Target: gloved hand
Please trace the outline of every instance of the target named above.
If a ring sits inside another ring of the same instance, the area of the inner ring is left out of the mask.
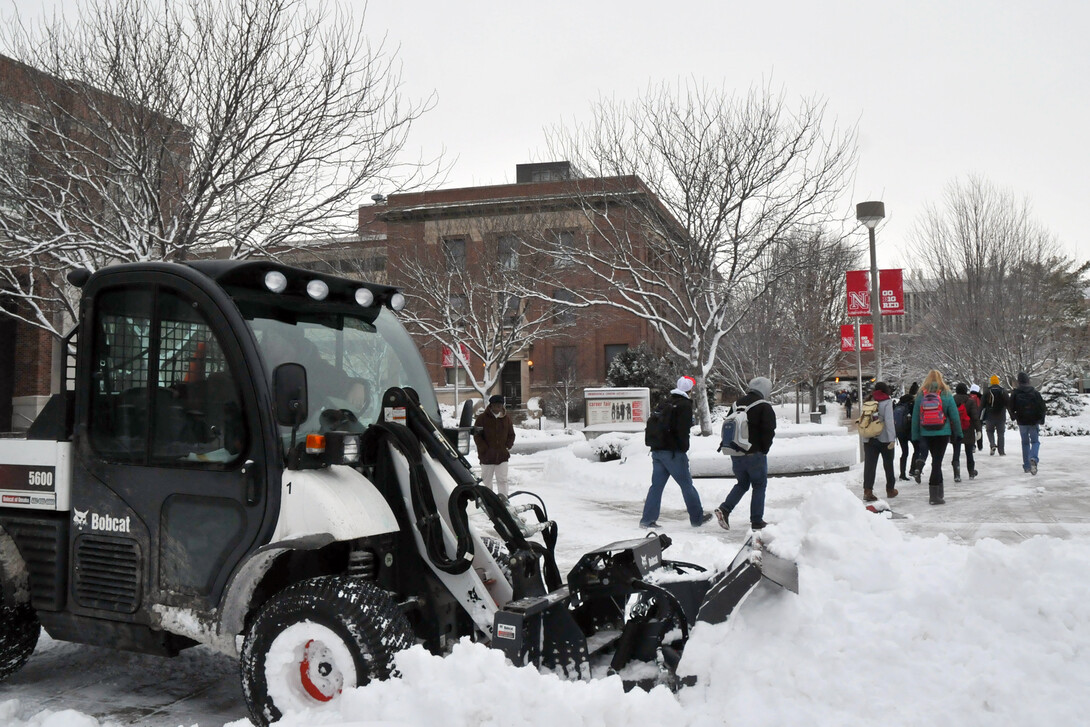
[[[982,438],[978,437],[977,440],[977,449],[980,451],[984,450],[983,449],[983,442]]]
[[[890,441],[888,445],[888,449],[893,450],[895,449],[896,440],[892,441]]]

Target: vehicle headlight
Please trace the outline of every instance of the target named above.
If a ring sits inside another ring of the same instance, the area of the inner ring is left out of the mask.
[[[346,436],[343,441],[342,464],[353,464],[358,462],[360,458],[360,440],[359,436]]]
[[[464,455],[468,455],[470,451],[471,434],[468,429],[463,429],[458,431],[457,448],[460,454]]]
[[[272,292],[278,294],[284,292],[288,282],[286,276],[281,272],[276,270],[267,272],[264,278],[264,283],[267,289]]]
[[[374,295],[371,290],[364,288],[360,288],[356,290],[354,297],[356,302],[361,306],[368,307],[374,304]]]
[[[327,284],[321,280],[310,280],[306,287],[307,294],[313,299],[319,301],[323,300],[328,296],[329,288]]]

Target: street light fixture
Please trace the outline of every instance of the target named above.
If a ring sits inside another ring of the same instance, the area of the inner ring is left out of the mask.
[[[856,204],[857,219],[868,228],[869,238],[871,292],[870,297],[870,306],[871,310],[875,361],[875,376],[877,380],[882,380],[882,372],[880,338],[881,310],[880,302],[878,272],[876,258],[875,227],[885,216],[884,202],[879,201],[869,201]]]

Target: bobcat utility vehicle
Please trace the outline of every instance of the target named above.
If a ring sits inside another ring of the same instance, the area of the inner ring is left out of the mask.
[[[14,673],[30,658],[42,627],[55,639],[170,656],[199,643],[239,657],[243,692],[253,721],[264,726],[288,711],[333,701],[341,691],[392,675],[394,653],[417,643],[442,654],[464,636],[502,649],[511,660],[581,679],[616,672],[630,682],[678,684],[677,665],[691,627],[702,621],[721,622],[762,578],[797,591],[797,568],[748,543],[727,573],[709,575],[698,566],[664,561],[665,534],[614,543],[584,555],[563,580],[554,557],[557,528],[537,500],[517,505],[480,486],[467,461],[472,410],[463,410],[460,428],[444,429],[426,367],[396,315],[406,299],[396,289],[296,269],[271,262],[200,261],[185,264],[135,263],[70,273],[69,281],[82,288],[77,326],[68,337],[64,391],[53,396],[23,438],[0,438],[0,681]],[[497,537],[486,535],[477,525],[487,519]]]

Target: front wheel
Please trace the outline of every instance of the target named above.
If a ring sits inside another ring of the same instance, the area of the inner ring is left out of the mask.
[[[2,681],[22,668],[29,659],[35,648],[40,634],[41,627],[33,609],[29,603],[19,603],[12,605],[0,605],[0,681]],[[3,594],[0,592],[0,604],[3,604]]]
[[[335,700],[343,690],[365,685],[372,679],[383,679],[393,675],[393,660],[395,652],[413,645],[414,639],[408,622],[387,593],[369,582],[347,577],[326,576],[295,583],[274,596],[261,610],[247,633],[240,660],[242,687],[252,720],[258,725],[269,725],[287,712],[318,706]]]

